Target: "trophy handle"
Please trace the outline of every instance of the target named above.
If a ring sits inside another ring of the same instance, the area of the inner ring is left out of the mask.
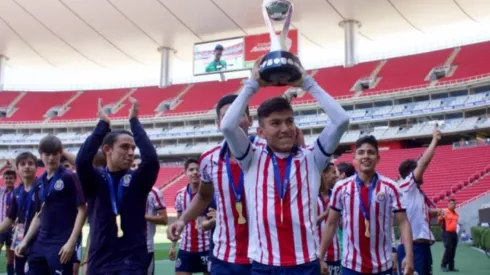
[[[288,51],[287,44],[287,37],[291,23],[292,16],[293,12],[293,4],[291,3],[288,10],[287,16],[284,23],[283,29],[281,33],[280,39],[281,47],[284,51]]]
[[[271,50],[276,49],[281,46],[280,45],[279,37],[278,34],[277,36],[268,14],[266,4],[267,4],[265,0],[264,2],[262,11],[265,23],[267,28],[270,35],[271,46]]]
[[[293,11],[293,4],[290,5],[288,11],[283,27],[282,31],[280,35],[276,35],[276,31],[275,31],[270,18],[269,17],[266,6],[267,2],[264,0],[262,11],[265,23],[270,35],[271,47],[270,46],[271,51],[279,51],[277,50],[287,51],[287,37],[289,30],[291,22]]]

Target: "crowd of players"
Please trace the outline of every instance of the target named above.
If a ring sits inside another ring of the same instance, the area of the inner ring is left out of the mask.
[[[402,181],[397,183],[375,171],[380,159],[377,140],[372,136],[362,137],[356,141],[354,159],[357,169],[346,163],[334,165],[330,159],[349,123],[349,117],[342,107],[307,74],[291,86],[299,87],[311,94],[331,120],[312,146],[305,146],[301,131],[295,126],[293,109],[287,98],[277,97],[264,101],[258,109],[257,136],[249,135],[248,130],[253,121],[248,108],[249,99],[267,84],[260,80],[257,65],[239,95],[227,95],[216,104],[218,126],[225,138],[222,143],[202,154],[201,160],[188,159],[184,168],[190,183],[176,195],[175,205],[179,218],[168,227],[168,236],[172,243],[168,258],[175,261],[175,272],[180,275],[196,273],[227,274],[333,274],[414,274],[432,274],[432,259],[429,246],[435,241],[430,229],[430,215],[444,216],[444,211],[436,209],[420,188],[440,137],[440,132],[435,129],[431,145],[418,160],[408,160],[402,163],[399,170]],[[82,266],[85,274],[138,275],[154,273],[153,241],[156,224],[167,224],[167,216],[161,192],[154,187],[160,167],[156,150],[138,120],[139,103],[130,97],[131,107],[129,117],[130,131],[110,129],[110,120],[99,101],[97,126],[81,147],[76,158],[64,152],[61,142],[56,136],[47,136],[40,141],[39,152],[46,171],[36,179],[37,158],[29,152],[19,154],[15,161],[15,169],[4,172],[6,187],[0,195],[6,215],[0,225],[0,232],[8,232],[13,227],[11,248],[16,254],[8,260],[8,274],[78,274],[78,266]],[[88,248],[82,260],[80,249],[81,231],[86,219],[89,224]],[[401,234],[401,245],[394,244],[393,219],[398,221]],[[447,262],[449,269],[454,269],[454,257]],[[17,175],[22,183],[13,189]],[[142,156],[135,157],[136,146]]]

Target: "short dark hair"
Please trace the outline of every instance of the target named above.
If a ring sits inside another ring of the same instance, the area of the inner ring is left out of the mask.
[[[354,175],[356,171],[355,172],[355,167],[350,163],[344,162],[342,162],[336,165],[338,172],[340,173],[345,173],[346,177],[350,177]]]
[[[228,105],[233,103],[234,101],[238,96],[239,95],[233,94],[228,94],[224,96],[218,101],[218,102],[216,106],[216,113],[219,120],[220,116],[220,111],[223,106]],[[246,110],[246,114],[249,115],[250,113],[249,108],[247,105],[245,112]]]
[[[222,51],[224,50],[224,47],[220,44],[218,44],[216,45],[214,50],[217,51],[219,50]]]
[[[104,138],[102,142],[102,146],[107,145],[111,147],[112,148],[114,144],[117,140],[117,137],[125,134],[130,136],[133,137],[133,135],[130,131],[123,129],[115,129],[117,130],[113,130],[107,134]]]
[[[360,148],[363,144],[367,144],[372,145],[375,149],[377,153],[378,151],[378,142],[376,138],[372,135],[368,135],[360,137],[357,141],[356,140],[355,147],[356,149]]]
[[[455,202],[457,201],[453,198],[450,198],[448,202]]]
[[[18,155],[17,156],[15,160],[15,166],[18,167],[19,163],[28,159],[31,159],[38,168],[38,160],[36,156],[30,152],[23,152]]]
[[[184,164],[185,171],[186,170],[187,170],[190,164],[194,163],[198,165],[199,165],[199,161],[196,159],[194,158],[190,158],[186,160]]]
[[[417,161],[413,159],[407,159],[401,163],[398,170],[400,175],[403,179],[410,175],[410,173],[414,171],[417,166]]]
[[[104,154],[100,149],[96,154],[93,159],[92,164],[95,167],[105,167],[106,165],[106,160]]]
[[[279,97],[275,97],[265,100],[258,108],[257,112],[259,123],[261,126],[262,124],[264,119],[268,117],[273,113],[276,112],[285,111],[289,111],[293,112],[293,109],[291,105],[288,100],[281,96]]]
[[[44,153],[49,154],[54,154],[61,153],[63,150],[62,142],[61,141],[57,136],[53,135],[48,135],[41,139],[39,147],[39,152],[40,154]]]
[[[17,178],[17,174],[16,174],[15,170],[7,169],[9,170],[5,170],[3,173],[3,177],[8,176],[14,176],[12,177]]]
[[[327,171],[332,167],[334,167],[334,164],[332,162],[328,162],[326,166],[323,170],[323,173],[329,172]]]

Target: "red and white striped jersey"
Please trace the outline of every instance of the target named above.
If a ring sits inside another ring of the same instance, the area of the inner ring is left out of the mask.
[[[240,264],[250,264],[252,260],[248,257],[249,241],[249,223],[247,215],[247,211],[246,196],[244,191],[241,199],[243,208],[242,213],[247,221],[243,224],[238,224],[239,214],[236,208],[236,198],[230,184],[228,172],[225,161],[225,157],[228,152],[228,147],[224,141],[219,145],[203,153],[200,162],[200,169],[201,181],[204,183],[212,183],[214,187],[217,208],[216,225],[214,232],[213,239],[214,244],[213,255],[220,260],[231,263]],[[240,178],[241,168],[237,163],[231,162],[230,166],[236,189]],[[258,137],[252,135],[249,139],[253,143],[259,146],[263,146],[266,142]]]
[[[247,255],[249,242],[249,232],[247,216],[247,206],[246,204],[247,198],[243,192],[241,200],[243,209],[241,213],[247,221],[243,224],[238,224],[239,214],[236,208],[236,200],[234,192],[231,187],[227,167],[225,161],[225,154],[228,152],[224,142],[220,145],[209,150],[202,155],[200,162],[200,171],[201,179],[203,183],[213,184],[215,192],[217,210],[216,219],[216,226],[214,231],[213,240],[214,244],[213,255],[220,260],[231,263],[240,264],[250,264],[251,262]],[[237,163],[230,162],[231,173],[236,189],[240,177],[241,169]]]
[[[181,236],[180,249],[189,252],[202,252],[209,251],[210,247],[210,233],[202,229],[201,222],[207,218],[200,215],[197,220],[193,220],[186,224]],[[186,210],[195,194],[191,194],[189,184],[186,187],[178,191],[175,201],[175,207],[176,211],[181,213]]]
[[[405,211],[400,192],[395,182],[388,178],[378,174],[378,178],[374,189],[372,193],[371,204],[369,210],[369,225],[370,238],[365,236],[366,228],[365,219],[360,209],[361,197],[365,206],[368,206],[369,188],[363,185],[359,189],[356,183],[356,175],[339,182],[334,187],[330,205],[331,209],[342,212],[343,234],[343,246],[342,265],[347,268],[357,272],[369,274],[378,273],[388,270],[392,268],[392,218],[393,212]]]
[[[411,224],[412,230],[413,240],[422,239],[434,242],[434,237],[431,231],[430,224],[430,216],[429,209],[434,205],[417,185],[413,172],[408,177],[399,182],[399,186],[400,190],[403,194],[404,201],[406,208],[408,218]]]
[[[341,260],[340,257],[340,245],[339,241],[338,236],[339,235],[335,234],[331,244],[328,248],[325,257],[324,261],[329,262],[337,262]],[[318,197],[318,214],[319,216],[323,213],[328,209],[329,201],[329,199],[324,199],[321,195],[319,196]],[[318,226],[318,237],[321,242],[321,239],[322,233],[326,225],[327,218],[324,218]]]
[[[311,148],[299,148],[292,156],[290,175],[287,179],[289,183],[282,201],[276,184],[272,152],[268,152],[268,147],[251,145],[246,154],[240,161],[245,174],[245,189],[249,219],[249,229],[254,235],[250,234],[249,243],[249,258],[264,265],[283,266],[292,266],[307,263],[318,259],[317,253],[319,247],[316,222],[317,218],[317,200],[321,178],[319,163],[325,164],[329,156],[318,156],[323,153],[317,147]],[[277,159],[278,173],[285,179],[286,170],[289,154],[274,153]]]
[[[158,211],[162,210],[166,208],[162,193],[158,188],[152,187],[147,199],[146,214],[152,216],[156,216]],[[154,252],[154,238],[156,230],[156,226],[154,223],[147,221],[147,233],[146,231],[147,239],[147,246],[148,252]]]
[[[8,207],[11,199],[12,193],[12,191],[8,191],[6,187],[0,187],[0,222],[4,220],[6,218],[7,214]]]

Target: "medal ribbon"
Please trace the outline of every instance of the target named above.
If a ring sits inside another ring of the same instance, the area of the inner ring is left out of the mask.
[[[365,220],[369,221],[370,219],[369,212],[371,204],[372,196],[374,190],[378,179],[378,175],[376,173],[374,176],[369,185],[368,194],[368,203],[367,208],[365,205],[362,199],[361,192],[361,186],[364,184],[357,174],[356,175],[356,183],[358,190],[359,201],[360,207],[361,212],[365,219]]]
[[[280,196],[282,202],[283,199],[289,187],[290,181],[291,166],[292,162],[293,154],[292,152],[288,157],[286,165],[284,178],[281,178],[281,175],[278,163],[277,158],[273,152],[269,149],[269,153],[270,152],[273,165],[275,182],[276,188]]]
[[[26,192],[24,188],[21,188],[20,192],[19,193],[19,201],[21,205],[24,209],[23,209],[25,212],[24,223],[26,223],[28,219],[30,212],[32,204],[32,198],[34,191],[35,187],[33,186],[30,187],[32,188],[28,191],[30,192]],[[24,196],[25,193],[25,198]]]
[[[114,183],[112,178],[107,168],[105,169],[106,173],[106,176],[109,189],[110,196],[112,208],[114,215],[118,216],[120,214],[118,210],[118,205],[120,206],[122,202],[123,192],[124,179],[127,174],[123,176],[120,180],[118,187],[117,194],[117,198],[114,189]]]
[[[419,188],[419,190],[423,196],[426,204],[430,206],[428,207],[433,207],[435,208],[436,206],[434,202],[428,198],[426,194],[422,191],[423,190]]]
[[[225,161],[229,183],[230,186],[235,196],[236,202],[241,202],[243,192],[244,184],[244,174],[242,170],[240,168],[240,174],[239,178],[238,187],[236,187],[234,180],[232,171],[231,166],[229,154],[227,153],[225,156]]]

